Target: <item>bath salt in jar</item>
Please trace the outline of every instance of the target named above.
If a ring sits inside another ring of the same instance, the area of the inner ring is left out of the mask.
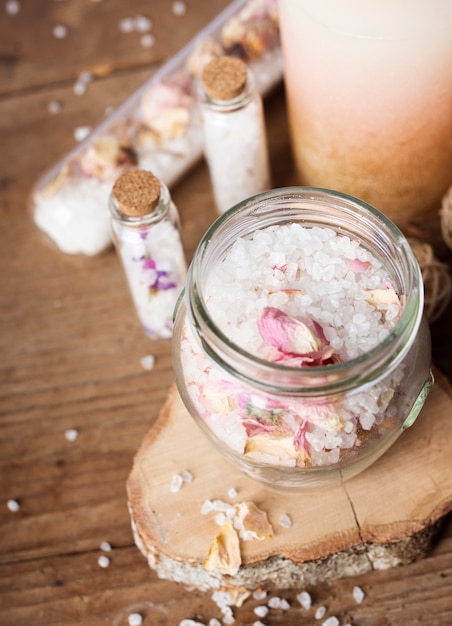
[[[406,239],[394,224],[374,208],[348,195],[321,189],[298,187],[272,190],[240,203],[218,218],[202,238],[188,272],[185,291],[178,304],[173,339],[173,360],[178,389],[187,409],[211,441],[230,460],[250,476],[277,487],[314,488],[336,484],[359,473],[381,456],[416,419],[432,384],[430,330],[423,314],[423,285],[417,261]]]
[[[245,62],[240,59],[226,56],[215,58],[204,67],[199,88],[199,100],[203,126],[204,152],[209,169],[217,209],[220,214],[246,198],[266,190],[270,187],[270,180],[268,150],[262,100],[254,85],[254,79]]]
[[[125,172],[117,179],[113,187],[110,199],[110,210],[112,218],[113,241],[122,262],[136,310],[144,331],[152,339],[172,337],[174,307],[183,287],[186,275],[186,262],[180,235],[178,211],[165,184],[148,171],[131,169]]]

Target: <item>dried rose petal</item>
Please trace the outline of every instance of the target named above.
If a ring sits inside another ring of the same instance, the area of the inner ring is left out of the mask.
[[[265,342],[275,347],[281,352],[286,354],[301,355],[317,352],[321,349],[322,345],[320,339],[301,321],[291,317],[279,309],[272,307],[266,307],[263,311],[257,323],[260,334]]]
[[[260,509],[252,502],[243,502],[236,505],[236,506],[239,517],[243,525],[243,528],[250,533],[254,539],[262,540],[270,538],[273,536],[273,529],[268,519],[266,512]]]
[[[373,265],[368,261],[364,262],[359,259],[355,258],[353,259],[347,259],[347,264],[348,268],[354,272],[364,272],[368,270]]]
[[[368,291],[369,295],[368,302],[377,308],[382,304],[387,305],[391,304],[395,304],[400,305],[400,301],[398,295],[392,288],[389,287],[384,289],[376,289]]]
[[[203,565],[208,571],[218,571],[224,574],[234,576],[238,571],[241,564],[241,558],[239,542],[239,538],[237,533],[228,521],[222,527],[220,532],[215,538],[211,545],[208,555]]]

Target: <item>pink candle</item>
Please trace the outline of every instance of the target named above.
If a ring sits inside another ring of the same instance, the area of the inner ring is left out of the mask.
[[[452,182],[452,1],[446,0],[278,0],[292,145],[301,184],[330,188],[354,195],[372,204],[401,226],[413,219],[440,207],[442,197]]]

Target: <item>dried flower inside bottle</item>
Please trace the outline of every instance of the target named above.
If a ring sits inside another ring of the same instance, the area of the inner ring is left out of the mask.
[[[184,284],[186,273],[186,263],[180,235],[178,211],[170,196],[168,189],[160,180],[149,171],[139,170],[128,170],[121,175],[114,184],[110,200],[110,209],[112,217],[113,239],[123,265],[137,313],[146,334],[152,338],[171,338],[173,325],[172,319],[174,307]]]

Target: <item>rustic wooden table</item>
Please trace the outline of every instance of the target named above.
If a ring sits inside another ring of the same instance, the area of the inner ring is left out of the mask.
[[[127,624],[129,613],[140,612],[144,623],[176,626],[186,617],[206,624],[222,615],[211,596],[156,578],[133,543],[124,486],[137,448],[161,408],[173,377],[168,341],[149,342],[139,327],[115,251],[87,260],[65,256],[44,245],[27,212],[27,196],[38,177],[74,145],[74,128],[100,124],[107,108],[117,106],[227,5],[227,0],[187,0],[185,14],[177,15],[170,0],[96,0],[3,0],[0,17],[0,140],[1,160],[0,187],[2,226],[0,230],[2,263],[0,322],[1,333],[0,490],[0,624],[26,625]],[[359,626],[407,625],[450,626],[452,622],[452,519],[448,516],[430,556],[412,565],[322,584],[310,590],[315,607],[323,605],[344,624]],[[208,173],[202,162],[171,191],[180,211],[188,256],[214,217]],[[275,187],[294,182],[288,139],[283,87],[279,87],[265,101]],[[451,306],[432,329],[435,364],[452,380],[452,310]],[[262,620],[266,624],[320,624],[312,612],[302,612],[293,592],[280,592],[293,605],[289,611],[273,610]],[[152,19],[155,42],[150,48],[141,45],[139,33],[120,33],[119,20],[143,14]],[[252,609],[260,602],[251,598],[235,611],[236,624],[253,624],[258,618]],[[73,87],[82,70],[95,75],[83,95],[75,95]],[[110,566],[102,569],[98,562],[104,540],[111,543]],[[139,360],[150,353],[157,357],[154,371],[145,371]],[[359,604],[351,597],[354,584],[365,590],[365,600]],[[65,438],[66,429],[76,428],[80,436],[72,443]],[[62,105],[59,114],[50,113],[47,105],[55,100]],[[59,39],[52,30],[60,24],[68,28]],[[19,510],[11,511],[6,504],[12,498],[20,504]],[[450,262],[450,254],[438,244],[439,255]],[[437,223],[424,232],[437,239]]]

